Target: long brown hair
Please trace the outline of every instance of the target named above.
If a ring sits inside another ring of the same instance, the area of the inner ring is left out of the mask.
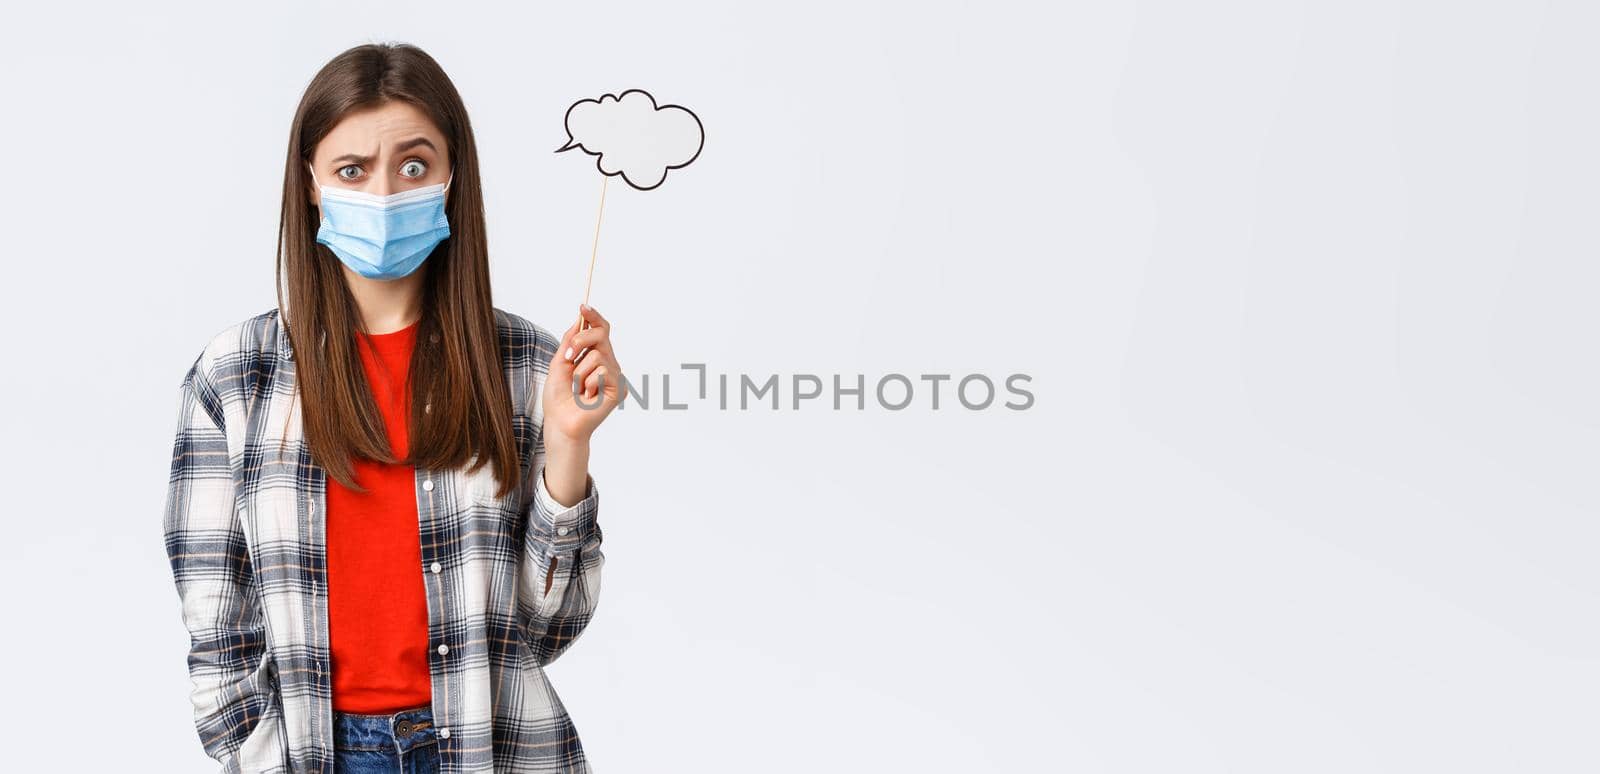
[[[293,118],[285,168],[277,263],[278,309],[290,335],[303,404],[304,437],[312,456],[334,480],[355,490],[353,457],[437,468],[457,468],[477,457],[469,472],[492,462],[501,497],[520,484],[520,467],[513,430],[508,385],[502,367],[491,293],[478,158],[468,115],[457,90],[436,61],[419,48],[404,44],[371,44],[354,47],[331,59],[309,83]],[[392,452],[360,361],[355,335],[366,330],[335,254],[314,239],[321,218],[306,196],[311,187],[307,168],[316,146],[346,114],[390,100],[410,101],[428,115],[446,138],[454,172],[445,209],[451,233],[423,263],[422,312],[410,366],[409,455],[399,460]]]

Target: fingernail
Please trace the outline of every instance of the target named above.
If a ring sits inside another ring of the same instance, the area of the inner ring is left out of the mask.
[[[587,311],[591,310],[591,306],[590,308],[587,304],[580,304],[580,308],[586,311]]]
[[[570,346],[566,351],[565,355],[565,359],[571,360],[573,356],[573,350]]]

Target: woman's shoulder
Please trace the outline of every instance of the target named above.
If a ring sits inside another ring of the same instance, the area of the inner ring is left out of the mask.
[[[219,382],[219,375],[243,372],[258,367],[264,357],[270,359],[291,354],[279,319],[279,309],[273,307],[232,323],[210,335],[189,367],[184,379],[203,379],[213,384]]]
[[[542,371],[552,359],[559,340],[550,330],[521,316],[498,307],[493,307],[503,355],[509,367],[527,367],[537,364]]]
[[[210,336],[194,361],[186,378],[200,377],[214,380],[213,375],[269,370],[281,359],[292,359],[293,353],[277,307],[272,307],[228,325]],[[546,369],[560,341],[551,330],[522,316],[496,306],[492,307],[503,355],[508,367]]]

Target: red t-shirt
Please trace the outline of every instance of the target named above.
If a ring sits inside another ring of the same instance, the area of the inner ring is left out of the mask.
[[[428,615],[422,567],[414,466],[354,460],[355,481],[370,491],[358,493],[329,478],[326,490],[328,602],[334,708],[343,712],[370,713],[388,712],[431,703]],[[394,452],[402,457],[408,450],[409,395],[405,384],[418,326],[415,322],[405,329],[383,334],[356,336],[362,363]]]

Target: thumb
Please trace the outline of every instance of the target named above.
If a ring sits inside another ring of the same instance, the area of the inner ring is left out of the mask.
[[[574,322],[563,334],[551,359],[548,369],[549,378],[559,380],[565,384],[570,384],[575,368],[575,364],[568,360],[566,354],[572,345],[572,339],[579,331],[579,322]]]

